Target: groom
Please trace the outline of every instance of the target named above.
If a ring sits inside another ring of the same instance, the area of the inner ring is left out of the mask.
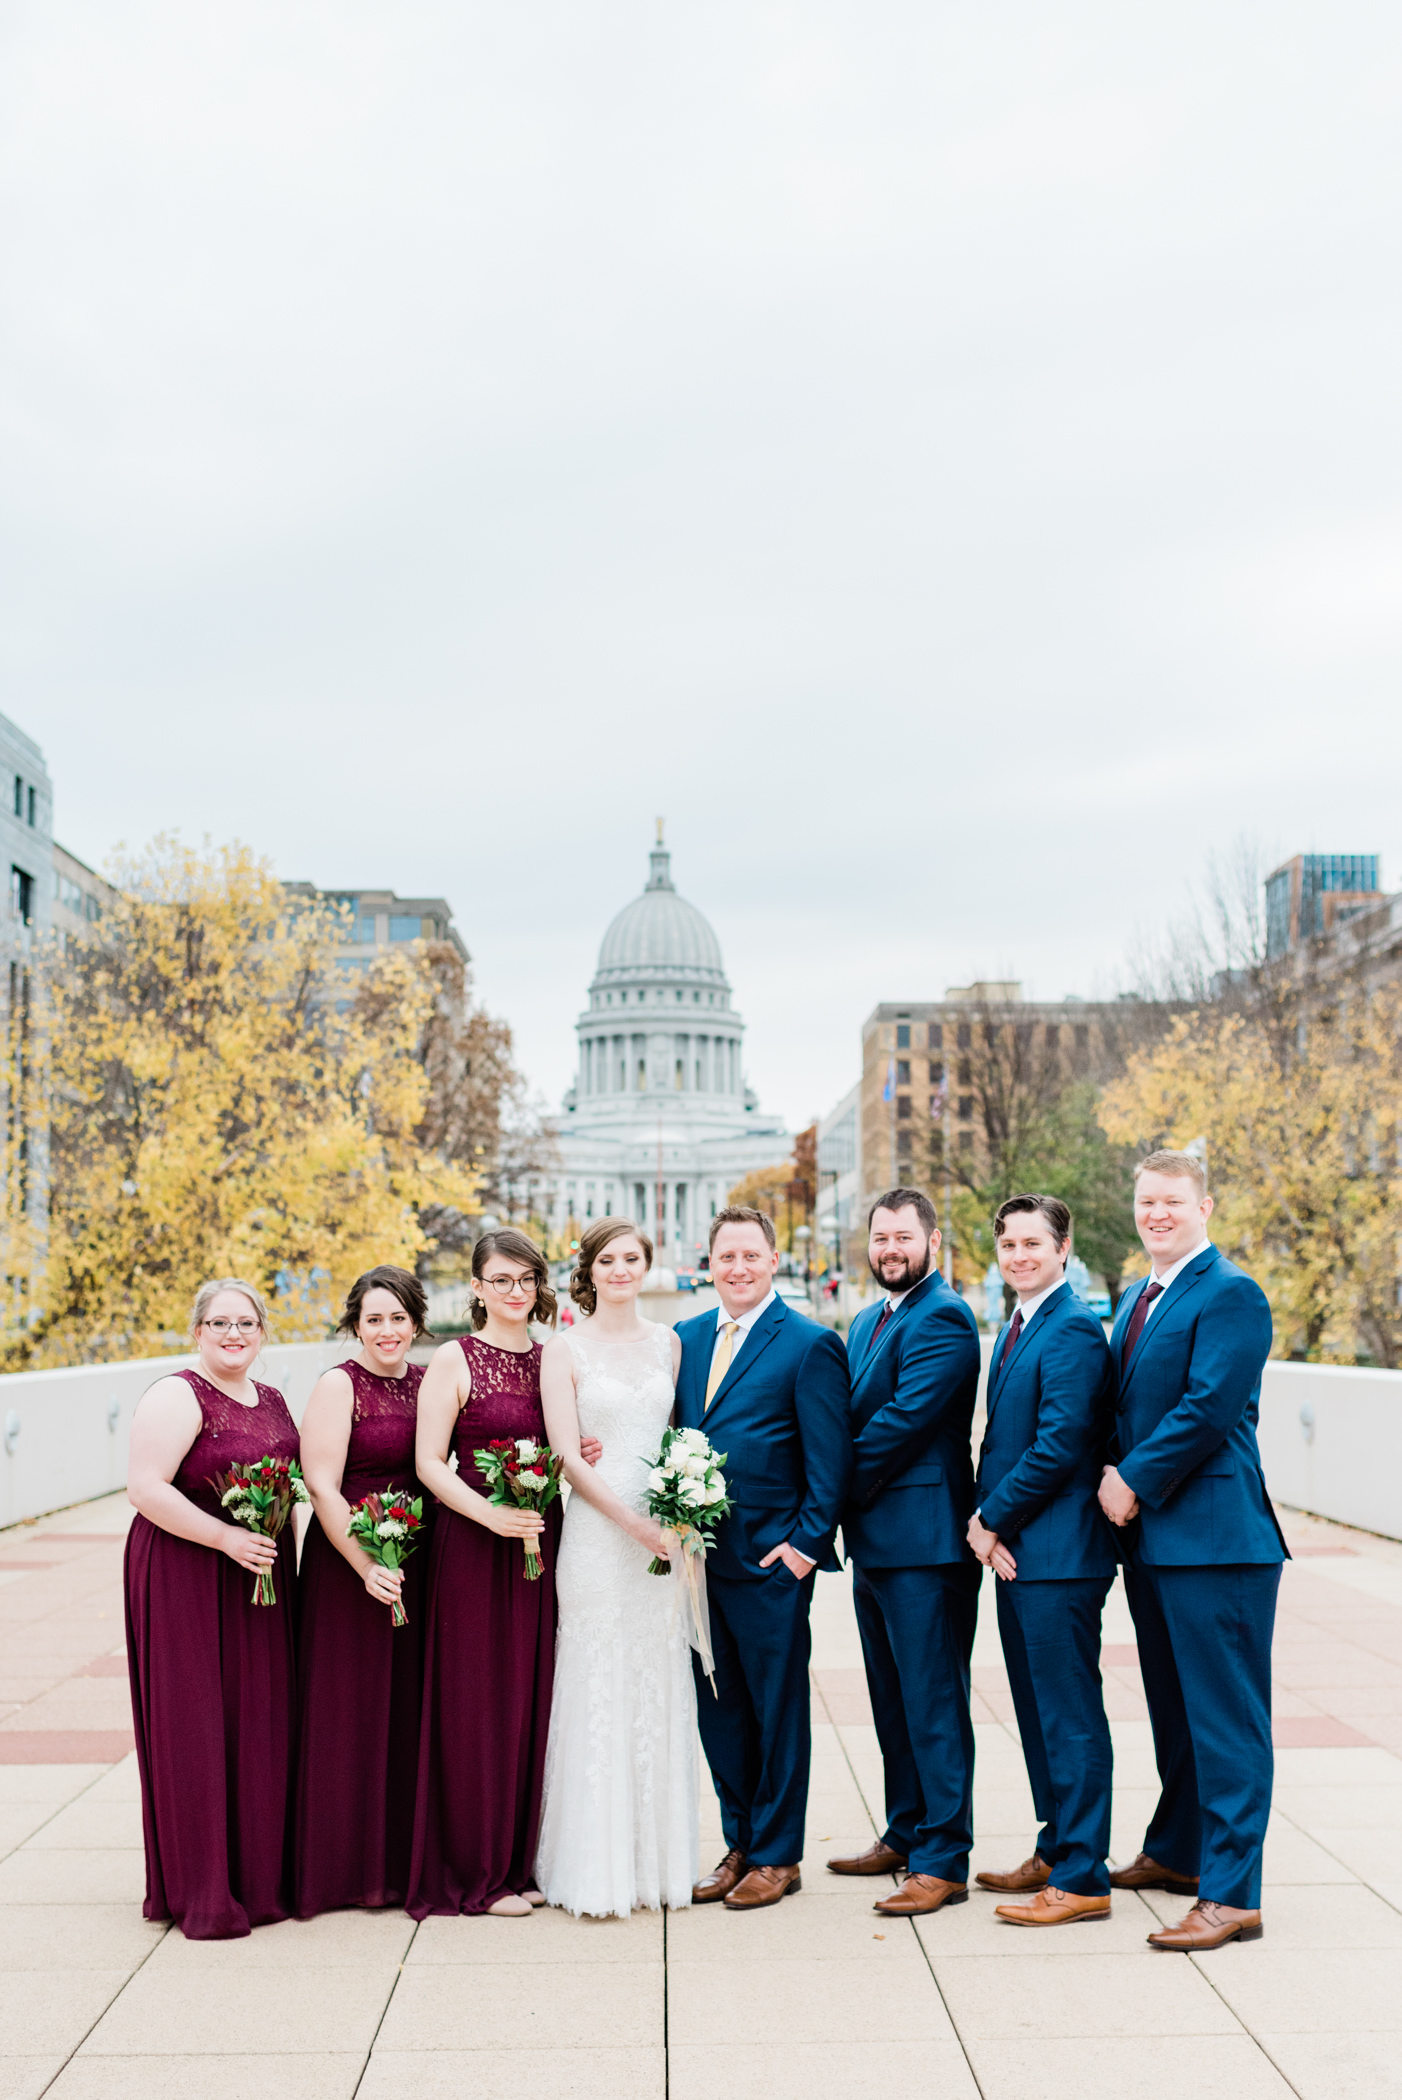
[[[699,1731],[720,1802],[727,1852],[717,1868],[696,1885],[692,1899],[742,1910],[771,1906],[799,1887],[810,1764],[809,1614],[816,1567],[837,1569],[832,1543],[850,1472],[849,1384],[845,1349],[834,1333],[784,1305],[772,1286],[779,1259],[773,1222],[758,1209],[728,1205],[711,1224],[709,1265],[721,1307],[678,1326],[682,1355],[677,1387],[678,1425],[702,1430],[726,1457],[724,1472],[733,1506],[707,1559],[707,1582],[715,1665],[715,1696],[696,1663]]]

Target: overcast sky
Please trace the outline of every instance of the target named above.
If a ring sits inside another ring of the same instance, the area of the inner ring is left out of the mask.
[[[42,743],[56,782],[56,836],[89,861],[164,829],[248,840],[289,877],[445,894],[533,1081],[554,1102],[572,1074],[573,1026],[606,922],[643,884],[653,817],[666,815],[678,887],[713,919],[748,1030],[751,1082],[797,1125],[856,1076],[861,1021],[878,999],[930,998],[975,975],[1014,975],[1043,997],[1113,985],[1136,936],[1179,911],[1211,848],[1249,830],[1265,851],[1380,850],[1389,887],[1402,881],[1402,409],[1402,12],[1393,4],[1212,0],[812,0],[548,3],[9,0],[0,19],[0,708]]]

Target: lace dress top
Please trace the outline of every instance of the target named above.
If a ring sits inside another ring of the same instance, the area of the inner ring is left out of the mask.
[[[342,1495],[352,1505],[369,1493],[391,1488],[421,1493],[415,1466],[415,1445],[418,1394],[423,1376],[423,1366],[408,1363],[401,1378],[380,1376],[352,1359],[337,1366],[348,1374],[353,1388],[352,1426],[342,1481]]]
[[[202,1427],[180,1464],[172,1484],[200,1508],[223,1519],[225,1514],[212,1477],[232,1465],[253,1463],[266,1456],[293,1459],[299,1457],[299,1436],[282,1394],[274,1387],[254,1382],[259,1404],[252,1408],[239,1403],[197,1372],[185,1368],[174,1374],[189,1383],[201,1408]]]
[[[540,1387],[542,1345],[533,1343],[527,1351],[515,1352],[499,1348],[474,1335],[459,1340],[472,1375],[469,1401],[459,1412],[451,1440],[458,1459],[459,1477],[476,1491],[489,1495],[490,1490],[473,1457],[474,1451],[497,1438],[546,1437]]]

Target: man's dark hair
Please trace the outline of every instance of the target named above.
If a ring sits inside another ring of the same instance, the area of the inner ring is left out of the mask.
[[[1000,1207],[995,1216],[993,1230],[995,1245],[1007,1217],[1021,1213],[1040,1213],[1058,1246],[1064,1245],[1072,1233],[1072,1213],[1062,1200],[1050,1195],[1027,1193],[1008,1198]]]
[[[777,1237],[773,1220],[765,1213],[757,1208],[742,1205],[728,1204],[717,1212],[710,1225],[709,1246],[713,1251],[718,1231],[726,1224],[754,1224],[760,1227],[770,1249],[776,1249]]]
[[[894,1212],[907,1208],[915,1210],[928,1239],[938,1227],[938,1217],[934,1204],[923,1191],[908,1187],[898,1187],[877,1197],[871,1206],[868,1216],[868,1232],[877,1209],[884,1208]]]

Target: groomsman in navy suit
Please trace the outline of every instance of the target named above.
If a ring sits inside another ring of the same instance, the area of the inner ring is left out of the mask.
[[[887,1828],[881,1840],[859,1856],[830,1860],[834,1873],[879,1875],[910,1867],[902,1886],[874,1907],[888,1916],[924,1913],[967,1899],[974,1743],[970,1709],[970,1666],[981,1572],[964,1539],[974,1497],[970,1428],[980,1368],[980,1338],[972,1312],[940,1276],[935,1260],[940,1244],[934,1206],[919,1190],[901,1187],[878,1198],[869,1219],[869,1263],[884,1295],[856,1316],[849,1335],[853,1448],[851,1493],[842,1517],[845,1549],[854,1566],[854,1597],[874,1717],[884,1760]]]
[[[834,1332],[785,1306],[772,1288],[778,1258],[773,1222],[759,1210],[729,1205],[711,1224],[709,1265],[721,1308],[679,1325],[682,1353],[677,1389],[678,1425],[702,1429],[726,1458],[724,1470],[733,1508],[719,1527],[706,1569],[715,1673],[715,1695],[696,1664],[699,1727],[720,1804],[727,1851],[721,1862],[693,1891],[694,1902],[722,1901],[732,1911],[767,1907],[799,1888],[810,1765],[809,1615],[816,1568],[838,1569],[832,1544],[851,1469],[846,1352]]]
[[[1073,1293],[1064,1274],[1071,1247],[1071,1213],[1055,1196],[1019,1195],[1003,1203],[994,1222],[999,1271],[1018,1296],[1017,1309],[995,1340],[976,1488],[981,1502],[969,1525],[969,1546],[996,1574],[998,1622],[1034,1804],[1042,1826],[1033,1856],[1014,1871],[978,1873],[980,1885],[1031,1900],[998,1906],[998,1916],[1018,1926],[1053,1926],[1110,1914],[1109,1848],[1113,1760],[1099,1667],[1103,1605],[1116,1571],[1116,1546],[1096,1501],[1114,1393],[1111,1359],[1101,1323]]]
[[[1129,1531],[1127,1583],[1163,1791],[1136,1861],[1111,1876],[1112,1886],[1180,1889],[1198,1898],[1179,1925],[1148,1935],[1152,1946],[1192,1953],[1259,1936],[1262,1853],[1273,1782],[1270,1661],[1277,1593],[1286,1548],[1264,1484],[1256,1433],[1262,1370],[1272,1342],[1271,1310],[1260,1287],[1209,1243],[1206,1227],[1213,1208],[1201,1162],[1184,1153],[1160,1151],[1143,1160],[1136,1174],[1134,1215],[1153,1270],[1122,1297],[1111,1342],[1118,1383],[1113,1463],[1104,1472],[1098,1498],[1112,1523]]]

